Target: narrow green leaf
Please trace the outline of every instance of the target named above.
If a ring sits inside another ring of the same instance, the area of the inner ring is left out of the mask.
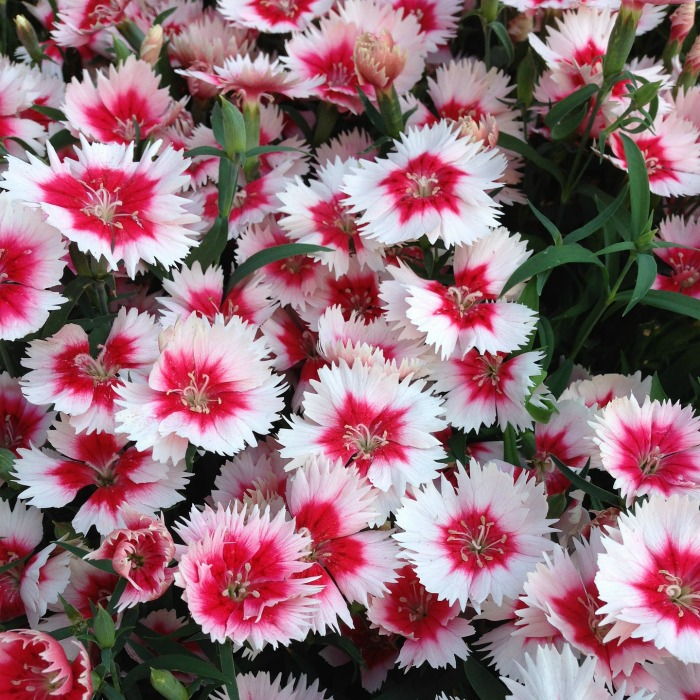
[[[502,291],[501,296],[517,284],[535,275],[562,265],[571,263],[592,264],[602,267],[604,266],[593,252],[575,243],[570,245],[551,246],[528,259],[513,273],[506,283]]]
[[[655,372],[652,378],[651,389],[650,388],[649,398],[653,401],[663,401],[669,398],[662,386],[658,376],[658,372]]]
[[[516,434],[515,430],[509,423],[503,433],[504,449],[504,461],[514,465],[519,465],[519,460]]]
[[[227,677],[211,664],[203,660],[184,655],[172,654],[155,657],[141,664],[127,674],[122,683],[122,689],[126,693],[141,679],[149,677],[151,668],[172,670],[177,670],[224,683],[228,681]]]
[[[33,104],[30,109],[31,110],[48,117],[55,121],[66,121],[66,116],[61,110],[45,105]]]
[[[546,171],[562,185],[565,179],[561,170],[553,161],[548,158],[543,156],[536,150],[524,141],[504,132],[500,132],[498,138],[498,146],[512,151],[521,155],[542,170]]]
[[[239,166],[237,159],[233,161],[228,158],[222,158],[219,160],[218,181],[218,216],[227,220],[233,207],[236,191],[238,186]]]
[[[176,11],[177,7],[172,7],[165,10],[158,15],[155,19],[153,23],[155,25],[159,25],[163,23],[170,15]]]
[[[489,671],[472,655],[468,657],[464,664],[464,670],[468,682],[480,700],[504,700],[508,691],[506,687],[493,673]]]
[[[596,251],[596,255],[601,256],[623,251],[628,250],[636,250],[636,246],[633,242],[629,241],[620,241],[622,242],[615,243],[605,247],[603,249]]]
[[[545,383],[554,397],[558,398],[567,386],[573,369],[573,362],[567,357],[558,368],[548,376]]]
[[[674,292],[659,290],[649,290],[641,301],[642,304],[684,315],[696,320],[700,320],[700,300],[695,298]],[[616,301],[628,301],[631,297],[631,292],[621,292],[616,297]]]
[[[514,47],[506,28],[500,21],[492,21],[489,26],[496,36],[503,47],[507,55],[509,65],[514,61]]]
[[[564,116],[551,128],[550,132],[551,138],[557,141],[567,139],[580,127],[587,116],[589,111],[589,104],[585,103],[580,105],[573,109]]]
[[[363,106],[366,115],[375,128],[383,134],[387,134],[387,127],[381,114],[358,85],[356,87],[359,98]]]
[[[185,260],[184,265],[191,268],[195,261],[199,261],[203,270],[219,262],[220,257],[224,250],[228,241],[228,219],[218,217],[212,227],[206,234],[204,238],[198,247],[192,249]]]
[[[119,692],[113,687],[104,681],[99,688],[99,692],[103,694],[109,700],[126,700],[123,694]]]
[[[564,237],[564,241],[568,244],[581,241],[588,237],[602,228],[605,223],[614,215],[627,195],[628,187],[629,186],[625,185],[614,200],[593,219],[583,226],[571,232]]]
[[[650,209],[650,193],[647,169],[644,157],[636,143],[627,135],[621,134],[622,141],[627,165],[630,190],[630,199],[632,240],[637,240],[645,231]]]
[[[528,205],[535,215],[538,220],[542,223],[552,236],[554,243],[558,246],[562,244],[562,234],[553,222],[536,208],[528,199]]]
[[[22,564],[32,556],[33,556],[33,552],[29,552],[29,553],[20,558],[13,561],[0,567],[0,574],[3,574],[21,564]]]
[[[236,678],[236,669],[233,654],[233,648],[231,640],[227,640],[226,642],[219,644],[220,662],[222,674],[227,678],[225,685],[229,700],[239,700],[239,693]]]
[[[542,366],[546,369],[551,361],[555,345],[554,331],[551,324],[545,315],[541,315],[537,323],[537,328],[540,345],[540,347],[545,353]]]
[[[191,158],[202,156],[226,157],[226,154],[222,149],[211,146],[200,146],[191,149],[184,152],[184,157]]]
[[[592,84],[588,84],[552,106],[545,118],[545,124],[551,129],[553,134],[555,130],[562,131],[561,123],[565,124],[569,128],[572,121],[571,114],[573,113],[580,123],[583,117],[588,110],[588,104],[591,98],[596,95],[600,88],[596,85]],[[583,115],[578,117],[583,109]]]
[[[52,543],[65,549],[92,566],[101,570],[112,574],[116,574],[110,560],[84,559],[90,552],[79,547],[60,540],[57,540],[52,542]]]
[[[627,314],[636,304],[640,302],[650,289],[657,275],[657,265],[656,260],[652,254],[639,254],[635,261],[637,265],[637,276],[631,298],[624,311],[623,316]]]
[[[228,282],[224,296],[228,295],[231,289],[246,277],[252,273],[268,264],[290,257],[297,255],[306,255],[318,252],[323,252],[332,251],[332,249],[327,247],[317,245],[296,243],[269,247],[252,255],[234,270]]]
[[[591,497],[614,506],[619,507],[624,509],[624,502],[620,497],[601,488],[583,478],[567,466],[553,455],[549,455],[559,470],[567,477],[574,487],[583,491]]]

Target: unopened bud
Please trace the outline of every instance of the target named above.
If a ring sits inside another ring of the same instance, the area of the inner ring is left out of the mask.
[[[185,687],[174,676],[171,672],[165,669],[156,669],[152,668],[150,674],[150,679],[152,687],[162,696],[169,700],[188,700],[188,693]]]
[[[695,85],[700,74],[700,36],[696,38],[687,55],[680,75],[677,81],[677,87],[687,89]]]
[[[486,114],[477,122],[472,116],[465,116],[461,117],[455,122],[459,130],[459,136],[471,138],[475,142],[482,142],[486,150],[493,148],[497,145],[499,130],[495,119],[491,114]]]
[[[99,604],[93,622],[93,628],[96,642],[102,649],[110,648],[114,646],[116,635],[114,622],[110,614]]]
[[[17,15],[14,19],[18,38],[34,63],[40,65],[44,56],[43,50],[39,44],[37,35],[34,28],[25,16],[21,15]]]
[[[141,59],[150,65],[155,66],[159,59],[163,44],[163,29],[161,25],[154,25],[148,31],[141,45],[139,54]]]
[[[603,60],[603,69],[604,77],[608,78],[622,71],[632,48],[644,4],[638,0],[622,0],[621,5],[614,24]]]
[[[671,28],[670,30],[669,43],[676,42],[680,45],[684,42],[689,33],[694,28],[695,8],[695,0],[687,0],[676,9],[672,14],[670,18]]]
[[[372,86],[381,91],[387,91],[405,68],[407,57],[407,51],[396,45],[390,33],[384,30],[377,36],[367,31],[356,39],[353,55],[356,74],[359,80]]]

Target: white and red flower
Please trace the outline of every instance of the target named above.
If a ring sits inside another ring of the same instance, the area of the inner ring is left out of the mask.
[[[212,324],[207,320],[192,313],[184,322],[174,327],[166,344],[146,380],[135,378],[116,388],[120,398],[115,401],[123,409],[116,414],[117,424],[116,432],[125,434],[141,450],[152,448],[155,459],[178,461],[183,459],[189,443],[221,455],[234,455],[246,445],[255,445],[257,441],[254,431],[263,435],[268,433],[282,408],[281,394],[284,388],[281,378],[273,374],[264,340],[256,337],[256,329],[235,316],[225,323],[221,319]]]
[[[91,666],[87,650],[78,642],[74,641],[77,653],[73,662],[69,661],[61,644],[48,634],[33,630],[22,629],[0,632],[0,695],[13,700],[53,700],[57,698],[64,700],[91,700],[93,689]]]
[[[21,496],[40,508],[60,507],[71,503],[82,488],[91,487],[92,492],[72,520],[72,526],[78,532],[86,533],[94,525],[102,535],[125,526],[120,509],[125,502],[140,513],[153,514],[157,509],[170,507],[184,498],[178,491],[184,488],[190,475],[185,472],[183,463],[170,468],[161,462],[154,461],[150,454],[131,447],[124,449],[127,439],[107,433],[76,434],[66,421],[55,422],[47,437],[55,450],[19,449],[20,458],[15,462],[16,481],[26,487]]]
[[[432,244],[441,239],[446,245],[469,244],[487,236],[491,228],[498,225],[498,206],[487,192],[502,185],[499,181],[506,167],[506,158],[495,149],[484,150],[479,142],[460,136],[451,123],[443,120],[431,126],[409,130],[395,146],[397,151],[373,162],[361,161],[345,179],[344,192],[348,195],[346,203],[351,213],[361,213],[359,220],[361,236],[389,245],[420,239],[424,234]]]
[[[295,532],[294,523],[285,519],[285,512],[281,511],[273,518],[254,507],[236,510],[220,508],[216,511],[205,510],[205,521],[198,515],[192,522],[195,528],[192,532],[187,521],[174,528],[187,543],[175,574],[175,584],[183,589],[183,597],[194,620],[213,641],[223,642],[231,638],[238,646],[246,642],[256,651],[268,644],[274,647],[304,638],[310,629],[315,600],[313,596],[319,589],[306,576],[311,564],[307,559],[310,545],[309,537]]]
[[[223,16],[235,25],[239,25],[267,33],[283,33],[303,30],[311,21],[327,12],[333,4],[333,0],[300,0],[296,1],[282,0],[271,1],[267,0],[219,0],[218,8]]]
[[[654,253],[670,267],[670,275],[664,274],[658,274],[651,288],[684,294],[696,298],[700,298],[700,238],[700,220],[697,216],[686,219],[678,216],[670,216],[662,221],[659,226],[658,236],[661,241],[677,243],[684,247],[671,247],[655,248]]]
[[[455,474],[456,488],[443,475],[438,488],[431,482],[414,492],[414,498],[404,498],[396,516],[396,523],[402,530],[393,535],[405,549],[405,556],[414,566],[419,579],[426,589],[451,604],[458,602],[463,611],[469,604],[477,609],[490,595],[498,606],[504,596],[515,598],[521,591],[527,575],[553,545],[549,537],[553,520],[547,519],[547,503],[543,487],[523,474],[517,480],[491,463],[483,467],[472,460],[468,473],[460,465]]]
[[[195,232],[186,226],[198,222],[200,217],[186,212],[187,200],[175,194],[190,182],[184,173],[190,162],[179,152],[167,147],[158,155],[161,143],[157,142],[147,147],[139,161],[134,161],[134,142],[127,145],[89,143],[81,135],[81,148],[75,148],[77,160],[67,159],[61,161],[51,145],[47,145],[49,166],[31,155],[29,163],[10,157],[2,186],[10,192],[10,196],[41,208],[48,223],[57,228],[82,251],[92,253],[98,260],[102,255],[113,270],[123,260],[128,275],[133,279],[138,262],[159,263],[168,268],[181,261],[195,243]]]
[[[658,648],[671,654],[684,663],[700,663],[700,551],[697,534],[700,530],[700,512],[697,500],[673,494],[667,499],[652,493],[647,502],[637,505],[634,513],[622,514],[618,518],[619,531],[603,537],[602,542],[606,552],[598,557],[599,570],[594,579],[600,598],[605,604],[598,611],[603,625],[612,625],[605,640],[630,637],[652,642]]]
[[[321,455],[333,461],[353,462],[361,474],[380,490],[387,491],[393,486],[399,494],[403,494],[407,484],[419,485],[436,477],[445,453],[436,437],[432,434],[445,428],[440,401],[426,390],[425,381],[411,381],[410,377],[400,381],[396,374],[387,374],[381,366],[368,367],[356,362],[351,368],[342,360],[340,365],[320,368],[318,381],[310,381],[315,391],[306,394],[303,402],[304,418],[293,415],[289,421],[290,427],[280,430],[278,439],[282,445],[281,456],[291,459],[287,469],[300,468],[311,455]]]
[[[596,417],[594,442],[599,446],[603,468],[615,477],[615,487],[630,504],[638,497],[649,494],[659,494],[665,496],[687,493],[696,498],[700,484],[700,418],[694,416],[691,407],[683,407],[678,403],[652,401],[647,397],[641,406],[634,396],[615,399]]]
[[[126,505],[120,509],[120,515],[124,522],[124,528],[114,530],[107,535],[98,549],[89,554],[85,559],[110,559],[116,573],[125,579],[127,583],[116,608],[118,612],[139,603],[154,600],[160,597],[173,581],[173,571],[167,567],[175,554],[175,545],[162,519],[157,519],[140,513]]]
[[[24,394],[31,403],[38,405],[53,403],[57,410],[68,414],[70,424],[77,432],[114,431],[115,389],[122,384],[122,376],[146,375],[158,355],[158,328],[151,316],[122,308],[115,319],[108,337],[102,345],[96,358],[91,355],[88,334],[77,324],[66,324],[56,334],[45,340],[31,341],[22,365],[30,370],[21,380]]]
[[[42,221],[41,215],[18,202],[12,202],[6,194],[0,198],[0,340],[15,340],[40,329],[48,318],[50,312],[58,308],[66,300],[62,295],[47,288],[58,286],[65,263],[62,259],[67,251],[59,231]]]

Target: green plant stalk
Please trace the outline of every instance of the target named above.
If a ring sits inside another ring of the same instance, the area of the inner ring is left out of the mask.
[[[221,668],[222,673],[230,680],[225,684],[230,700],[240,700],[236,679],[236,670],[233,655],[232,641],[229,640],[219,645],[219,649]]]
[[[328,102],[321,102],[318,109],[316,123],[313,135],[312,145],[316,147],[327,141],[330,137],[332,133],[338,118],[338,111],[335,106]]]
[[[595,326],[608,308],[614,301],[621,285],[624,279],[634,263],[637,253],[633,252],[626,262],[621,272],[607,297],[603,303],[596,306],[586,319],[581,327],[581,333],[570,355],[570,358],[573,363]]]
[[[246,151],[252,150],[260,145],[260,108],[259,103],[256,99],[255,101],[245,101],[243,105],[243,114],[246,132]],[[259,156],[255,156],[244,159],[243,170],[247,183],[257,178],[259,169]]]
[[[403,130],[404,126],[398,95],[393,85],[388,89],[376,90],[377,101],[380,113],[384,119],[387,130],[387,135],[394,139],[398,138]]]

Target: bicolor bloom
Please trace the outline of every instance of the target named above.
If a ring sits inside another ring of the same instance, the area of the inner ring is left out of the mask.
[[[538,363],[543,359],[541,352],[525,352],[509,359],[505,353],[480,353],[473,348],[461,359],[454,358],[444,362],[434,362],[431,367],[431,376],[436,382],[433,390],[439,393],[445,392],[445,412],[448,422],[453,426],[467,431],[479,429],[482,425],[488,427],[495,423],[503,430],[510,423],[517,431],[532,427],[533,420],[526,408],[526,403],[535,385],[534,379],[542,372]]]
[[[186,226],[199,221],[199,217],[186,211],[187,200],[176,193],[190,182],[185,172],[190,161],[168,146],[158,155],[161,144],[160,140],[148,146],[139,161],[134,161],[134,141],[130,145],[90,143],[81,135],[81,148],[75,147],[77,160],[69,159],[60,160],[51,144],[47,144],[49,165],[30,155],[28,163],[10,156],[2,187],[10,191],[10,196],[41,208],[49,224],[57,228],[82,251],[92,253],[98,260],[102,255],[114,271],[122,259],[128,275],[133,278],[140,260],[169,268],[183,260],[195,242],[195,232]]]
[[[613,399],[633,395],[640,405],[650,393],[652,384],[652,376],[643,378],[640,370],[631,375],[613,374],[594,375],[584,379],[578,379],[571,382],[559,397],[559,401],[570,399],[583,401],[588,408],[596,408],[601,409],[608,405]]]
[[[0,372],[0,448],[8,449],[16,455],[19,448],[26,448],[32,444],[41,446],[45,441],[49,427],[55,416],[55,412],[47,410],[48,406],[36,406],[28,402],[23,395],[18,379],[13,378],[6,372]]]
[[[373,162],[361,161],[345,179],[344,192],[348,195],[346,203],[351,213],[361,213],[359,220],[361,236],[389,245],[416,240],[425,235],[433,245],[439,238],[447,245],[466,245],[486,236],[498,223],[498,206],[487,192],[502,185],[499,181],[506,167],[506,158],[495,149],[484,150],[479,142],[460,136],[451,123],[443,120],[431,126],[408,130],[395,145],[396,151]]]
[[[0,197],[0,340],[16,340],[40,329],[48,318],[50,312],[58,308],[65,300],[63,296],[47,288],[58,286],[65,264],[62,259],[67,251],[59,231],[42,221],[41,215],[19,202],[12,202],[6,194]]]
[[[155,459],[179,461],[183,459],[189,443],[221,455],[234,455],[246,445],[256,445],[255,432],[263,435],[269,432],[283,406],[281,396],[285,387],[280,378],[272,372],[267,347],[262,339],[256,337],[256,329],[235,316],[225,323],[221,319],[213,324],[193,313],[182,323],[173,328],[163,350],[146,380],[129,381],[115,389],[120,397],[115,402],[123,408],[116,415],[117,424],[116,432],[125,434],[141,450],[152,448]]]
[[[184,498],[178,491],[184,488],[190,475],[185,472],[184,463],[171,467],[153,460],[150,454],[131,447],[124,449],[127,439],[107,433],[77,434],[66,421],[55,422],[47,437],[55,450],[19,449],[20,458],[15,462],[16,481],[26,487],[21,496],[34,505],[43,508],[64,506],[72,502],[82,488],[91,487],[91,493],[73,518],[72,525],[77,532],[87,533],[93,524],[102,535],[126,526],[119,509],[125,503],[142,513],[153,514],[155,510],[170,507]]]
[[[667,499],[652,493],[647,502],[637,505],[634,513],[620,514],[618,521],[619,531],[601,539],[606,552],[598,557],[599,570],[595,578],[600,598],[605,604],[598,611],[603,625],[613,625],[605,639],[629,636],[652,642],[657,648],[668,652],[684,663],[700,663],[700,551],[696,534],[700,529],[700,513],[697,500],[673,494]]]
[[[235,677],[240,700],[263,700],[267,698],[275,698],[275,700],[329,700],[325,692],[319,689],[319,682],[317,678],[310,686],[304,674],[297,678],[289,677],[286,685],[282,685],[282,678],[281,673],[273,680],[267,672],[239,674]],[[227,689],[217,691],[211,697],[217,700],[231,700]]]
[[[324,367],[319,370],[319,381],[310,381],[314,391],[306,394],[303,401],[304,418],[293,415],[289,421],[290,427],[280,430],[278,438],[282,446],[280,456],[291,459],[287,469],[300,468],[313,453],[334,461],[340,459],[345,463],[353,462],[361,474],[382,491],[388,491],[392,486],[402,495],[407,484],[419,485],[436,477],[445,453],[434,434],[445,428],[440,401],[426,390],[425,381],[412,381],[410,377],[401,381],[395,374],[387,375],[381,366],[368,367],[356,362],[351,368],[342,360],[339,366]]]
[[[175,528],[187,543],[175,574],[175,584],[183,589],[183,599],[187,604],[192,618],[212,640],[221,643],[231,638],[238,646],[247,642],[256,651],[268,644],[274,647],[304,638],[310,629],[315,601],[313,597],[319,590],[306,575],[311,563],[306,560],[310,544],[309,537],[295,532],[294,522],[286,520],[284,510],[272,518],[267,510],[262,512],[254,508],[205,510],[206,527],[202,527],[199,515],[189,523],[185,521]],[[189,531],[192,523],[195,531]]]
[[[22,365],[30,370],[21,380],[24,394],[30,402],[39,405],[53,403],[56,409],[67,414],[71,425],[77,432],[114,431],[115,389],[122,384],[124,376],[145,375],[158,356],[158,328],[151,316],[139,313],[133,308],[128,311],[122,306],[105,341],[100,347],[96,359],[91,354],[88,335],[80,326],[73,324],[64,325],[56,334],[45,340],[35,340],[30,343]]]
[[[105,143],[112,142],[127,144],[136,139],[146,139],[157,130],[169,125],[184,106],[173,101],[167,88],[160,88],[160,79],[149,64],[131,54],[125,62],[116,67],[110,64],[108,72],[97,72],[94,83],[90,74],[86,70],[81,81],[74,78],[66,88],[64,110],[66,120],[70,127],[94,140]]]
[[[53,544],[35,552],[43,538],[42,513],[37,508],[29,507],[18,501],[12,509],[8,501],[4,500],[0,502],[0,567],[10,567],[0,575],[0,621],[4,622],[23,615],[27,616],[30,625],[35,626],[47,610],[49,604],[55,603],[68,584],[70,555]]]
[[[93,688],[90,661],[86,648],[77,641],[72,642],[77,648],[77,654],[72,662],[69,661],[61,644],[48,634],[33,630],[21,629],[9,631],[0,632],[0,696],[14,700],[91,700]]]
[[[396,523],[402,530],[393,535],[406,550],[404,556],[415,568],[417,576],[426,589],[451,604],[458,602],[463,611],[470,604],[477,609],[490,595],[498,606],[505,597],[515,598],[520,592],[527,575],[542,558],[542,553],[552,548],[553,544],[549,538],[552,520],[546,518],[548,507],[543,487],[523,474],[516,480],[492,463],[482,466],[472,460],[468,472],[460,465],[455,474],[456,488],[442,475],[438,489],[432,482],[415,491],[412,498],[404,498],[396,516]]]
[[[239,25],[267,33],[283,33],[303,30],[314,19],[326,13],[332,5],[332,0],[300,0],[296,1],[282,0],[245,0],[241,2],[230,0],[219,0],[218,9],[224,17],[235,25]]]
[[[474,628],[464,619],[460,617],[460,606],[456,603],[451,604],[426,590],[410,565],[404,565],[397,573],[401,576],[396,582],[389,584],[387,594],[380,598],[371,598],[367,614],[371,623],[378,628],[379,634],[399,634],[405,639],[398,657],[399,668],[417,667],[425,663],[434,668],[456,666],[458,659],[466,659],[470,652],[463,638],[474,634]]]
[[[448,286],[437,281],[420,278],[404,263],[387,268],[393,279],[381,283],[381,296],[387,308],[386,319],[402,332],[400,337],[422,338],[439,353],[443,361],[449,358],[462,359],[472,348],[483,354],[510,353],[525,344],[536,323],[536,313],[521,303],[508,300],[518,294],[518,290],[510,289],[505,296],[500,296],[507,280],[517,267],[531,255],[518,234],[512,235],[503,227],[491,231],[488,236],[468,246],[458,246],[455,251],[453,268],[455,283]]]
[[[395,569],[398,565],[398,548],[391,539],[388,531],[366,530],[367,523],[376,517],[374,490],[365,479],[361,478],[354,467],[347,468],[339,461],[334,463],[326,459],[312,457],[288,479],[286,497],[289,513],[295,518],[297,530],[312,537],[311,550],[308,558],[312,565],[304,575],[320,577],[313,584],[324,587],[315,597],[320,603],[314,610],[313,629],[323,634],[327,626],[338,631],[336,616],[351,627],[352,621],[346,601],[367,605],[368,596],[381,596],[387,592],[387,585],[396,580]]]
[[[668,265],[670,274],[658,274],[652,286],[653,289],[671,291],[700,299],[700,252],[696,249],[700,248],[700,218],[692,217],[685,219],[679,216],[671,216],[662,220],[659,227],[658,236],[661,241],[677,243],[686,247],[673,247],[655,248],[653,253]]]
[[[683,407],[678,403],[652,401],[647,397],[641,405],[634,396],[615,399],[596,417],[594,442],[599,446],[603,468],[616,478],[614,485],[630,504],[637,497],[654,494],[666,496],[676,493],[696,495],[700,481],[700,418],[694,416],[692,407]]]
[[[173,570],[167,567],[175,554],[175,544],[162,519],[157,519],[138,512],[126,505],[119,510],[125,527],[114,530],[107,535],[98,549],[87,555],[85,559],[110,560],[116,573],[126,579],[127,585],[119,600],[117,607],[118,612],[142,602],[147,602],[159,598],[173,581]]]
[[[456,35],[463,4],[460,0],[391,0],[392,7],[398,12],[403,11],[404,15],[413,15],[418,21],[427,52],[436,51],[451,38]]]

